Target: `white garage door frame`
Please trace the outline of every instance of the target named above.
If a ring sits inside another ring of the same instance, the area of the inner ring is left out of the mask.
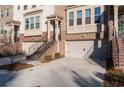
[[[77,58],[83,58],[84,56],[88,51],[92,46],[93,48],[94,41],[92,40],[88,41],[65,41],[65,55],[66,57]]]

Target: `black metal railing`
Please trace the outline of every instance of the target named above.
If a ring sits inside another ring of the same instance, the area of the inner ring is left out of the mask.
[[[117,33],[115,27],[114,30],[114,37],[112,41],[112,56],[114,67],[119,66],[119,46]]]
[[[31,46],[29,48],[29,56],[26,58],[31,59],[39,59],[45,51],[49,48],[50,48],[51,45],[53,45],[54,41],[52,37],[50,39],[46,41],[42,44],[39,46],[38,43],[40,42],[37,42]],[[31,52],[32,50],[36,51],[32,53]],[[34,48],[34,46],[35,46],[35,47]]]

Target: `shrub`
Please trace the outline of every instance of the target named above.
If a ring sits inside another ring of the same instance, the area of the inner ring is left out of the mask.
[[[46,55],[45,57],[45,61],[51,61],[52,59],[52,55]]]
[[[111,82],[116,82],[123,83],[124,85],[124,73],[122,71],[118,70],[109,70],[107,73],[107,80]]]
[[[61,57],[60,53],[55,53],[55,58],[60,58]]]

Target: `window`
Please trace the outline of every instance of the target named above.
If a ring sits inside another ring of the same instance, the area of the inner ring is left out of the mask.
[[[36,6],[37,5],[32,5],[32,8],[35,8]]]
[[[25,29],[28,30],[29,28],[29,18],[26,18],[25,21]]]
[[[30,29],[34,29],[34,17],[31,17],[30,20]]]
[[[40,27],[40,16],[36,16],[36,29],[39,29]]]
[[[90,24],[91,22],[91,9],[86,9],[85,12],[85,24]]]
[[[0,34],[3,34],[3,31],[4,29],[2,24],[0,29],[0,31],[1,29]]]
[[[69,26],[73,26],[74,24],[74,12],[70,12],[69,15]]]
[[[78,11],[77,12],[77,25],[82,25],[82,10]]]
[[[94,13],[95,17],[95,21],[93,22],[97,23],[101,23],[101,11],[100,7],[96,7]]]
[[[4,15],[3,12],[5,11],[1,10],[1,17],[2,19]]]
[[[18,10],[20,10],[20,5],[18,5]]]
[[[9,16],[9,8],[7,8],[7,16]]]
[[[24,10],[26,10],[27,9],[27,5],[24,5]]]

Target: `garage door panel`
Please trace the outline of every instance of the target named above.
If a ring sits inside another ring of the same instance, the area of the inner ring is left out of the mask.
[[[68,57],[78,58],[82,58],[92,46],[93,45],[93,41],[67,41],[66,43],[65,56]]]

